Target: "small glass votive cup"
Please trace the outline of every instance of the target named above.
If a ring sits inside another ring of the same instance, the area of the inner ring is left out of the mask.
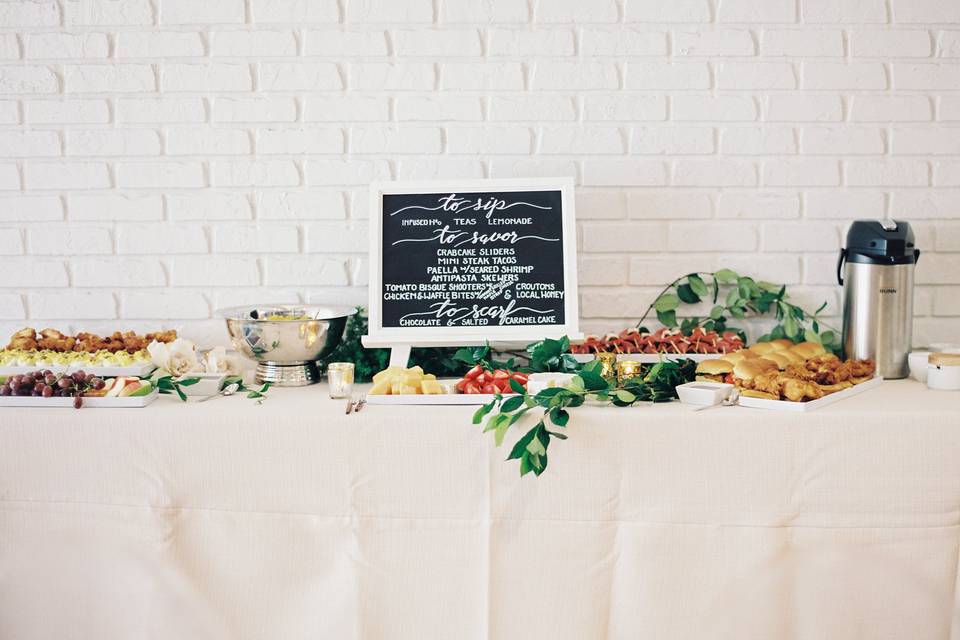
[[[354,378],[354,363],[350,362],[335,362],[329,364],[327,368],[327,373],[329,392],[330,398],[335,399],[349,398],[352,394]]]

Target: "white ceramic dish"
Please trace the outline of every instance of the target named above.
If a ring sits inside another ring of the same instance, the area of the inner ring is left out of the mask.
[[[133,397],[87,397],[83,399],[83,408],[141,408],[147,406],[156,399],[159,393],[155,388],[149,395]],[[35,407],[58,408],[73,408],[74,398],[47,398],[28,396],[8,396],[0,398],[0,407]]]
[[[928,362],[927,375],[927,387],[933,390],[952,391],[956,391],[960,390],[960,357],[954,354],[946,355],[939,353],[933,357],[934,362]]]
[[[704,381],[697,381],[683,384],[676,387],[679,398],[682,403],[700,406],[720,404],[731,395],[734,388],[733,384]]]
[[[150,374],[156,367],[152,362],[144,362],[133,365],[125,366],[106,366],[58,365],[0,366],[0,376],[6,376],[33,372],[46,369],[56,373],[67,371],[73,372],[81,370],[90,375],[101,377],[114,377],[118,376],[139,377],[144,377]]]
[[[908,364],[911,378],[922,383],[926,383],[927,379],[928,359],[931,351],[912,351],[908,357]]]
[[[197,378],[201,379],[195,384],[187,386],[180,386],[186,396],[210,396],[219,392],[221,383],[228,375],[224,373],[189,373],[177,379]]]
[[[877,387],[883,382],[883,378],[878,376],[870,380],[841,391],[831,394],[817,400],[806,402],[796,402],[745,397],[741,395],[737,404],[744,407],[794,412],[805,412],[814,410],[834,403]]]

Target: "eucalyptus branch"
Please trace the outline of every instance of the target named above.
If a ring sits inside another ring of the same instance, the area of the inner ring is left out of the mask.
[[[835,351],[839,349],[839,332],[820,318],[820,313],[826,308],[826,301],[812,313],[788,301],[787,287],[743,276],[729,269],[721,269],[714,272],[693,272],[674,280],[659,293],[636,325],[640,328],[651,312],[655,311],[659,322],[666,328],[678,328],[687,336],[698,326],[706,331],[734,331],[745,338],[743,329],[727,326],[728,316],[739,319],[773,313],[775,321],[774,329],[759,338],[760,342],[783,338],[796,342],[807,341],[818,342]],[[703,318],[695,316],[687,317],[678,322],[677,311],[682,304],[695,304],[712,297],[713,306],[708,316]],[[719,303],[721,285],[730,287],[726,297]]]
[[[656,303],[661,297],[672,289],[683,280],[690,277],[692,275],[702,276],[703,275],[713,276],[713,272],[695,272],[679,277],[665,287],[659,292],[654,300],[648,307],[636,325],[636,329],[642,327],[644,322],[652,311],[654,310]]]

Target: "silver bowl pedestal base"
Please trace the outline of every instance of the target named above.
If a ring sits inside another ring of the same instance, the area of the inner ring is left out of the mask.
[[[320,382],[321,375],[316,363],[312,361],[296,363],[280,363],[268,361],[258,363],[256,370],[256,380],[261,383],[268,382],[275,386],[288,387],[306,386]]]

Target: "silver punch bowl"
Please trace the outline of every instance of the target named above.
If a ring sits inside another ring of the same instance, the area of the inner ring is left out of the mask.
[[[316,362],[328,355],[341,343],[348,318],[356,312],[356,308],[295,304],[273,304],[230,307],[218,310],[217,314],[224,318],[234,347],[245,356],[257,362],[256,379],[260,382],[269,382],[278,386],[303,386],[317,383],[321,376]]]

